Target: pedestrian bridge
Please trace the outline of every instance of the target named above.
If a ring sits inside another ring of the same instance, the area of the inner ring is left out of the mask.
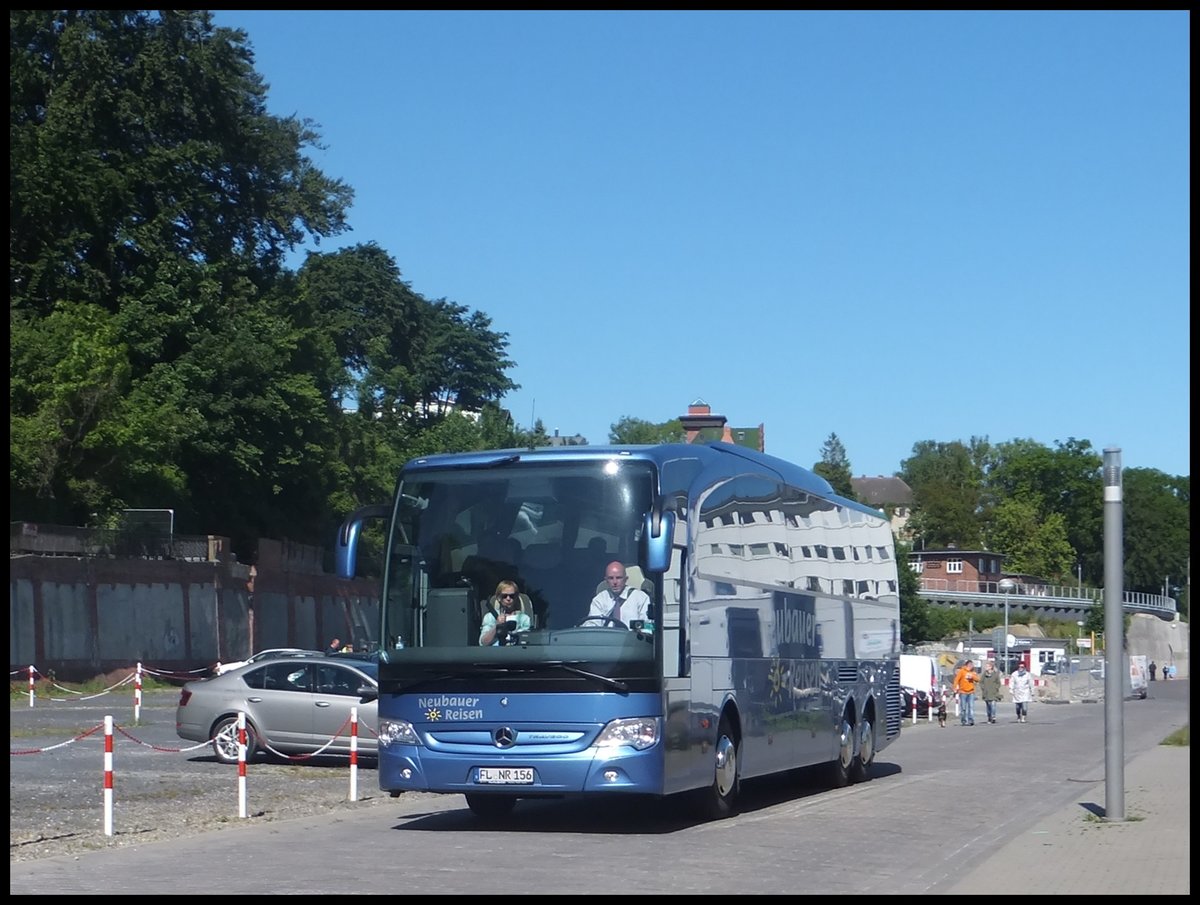
[[[1077,621],[1104,604],[1103,588],[1027,584],[1006,580],[1002,583],[1011,590],[1000,590],[1001,582],[921,578],[919,596],[930,603],[939,606],[993,611],[1008,608],[1009,612],[1031,612],[1040,617]],[[1124,592],[1122,606],[1125,613],[1146,613],[1156,615],[1165,620],[1177,619],[1176,599],[1170,597],[1134,592]]]

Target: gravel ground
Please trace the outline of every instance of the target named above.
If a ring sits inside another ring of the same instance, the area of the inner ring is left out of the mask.
[[[246,818],[240,817],[238,768],[217,763],[209,747],[178,739],[173,729],[178,689],[146,692],[135,722],[132,690],[124,687],[94,699],[57,700],[52,690],[38,695],[32,708],[26,698],[10,698],[10,862],[123,847],[217,831],[250,821],[265,822],[400,803],[378,789],[374,760],[361,758],[357,770],[357,800],[351,800],[351,770],[348,757],[299,760],[272,757],[246,766]],[[112,836],[104,834],[104,715],[114,718],[113,755]],[[417,798],[445,800],[446,796],[405,794],[404,805]]]

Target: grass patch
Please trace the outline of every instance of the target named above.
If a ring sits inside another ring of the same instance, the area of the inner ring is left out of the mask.
[[[107,690],[119,688],[121,692],[127,691],[131,698],[134,692],[134,682],[130,678],[137,670],[131,667],[125,670],[118,670],[80,682],[65,682],[52,677],[38,677],[34,684],[35,695],[41,700],[53,698],[70,698],[73,694],[81,697],[98,694]],[[178,689],[182,683],[169,681],[144,673],[141,682],[143,692]],[[29,685],[27,676],[22,679],[10,679],[10,703],[28,699]],[[128,680],[123,685],[121,680]]]
[[[1171,746],[1190,746],[1190,723],[1172,733],[1161,742],[1162,745]]]

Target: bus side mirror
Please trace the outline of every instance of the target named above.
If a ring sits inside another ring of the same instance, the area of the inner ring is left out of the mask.
[[[350,579],[355,578],[358,546],[364,521],[369,518],[386,519],[390,514],[390,507],[386,504],[372,504],[360,508],[348,515],[340,527],[337,538],[337,545],[335,551],[335,573],[338,578]]]
[[[645,564],[647,572],[660,573],[666,571],[670,563],[674,534],[676,514],[670,510],[661,512],[654,511],[647,513],[643,530],[646,546]]]

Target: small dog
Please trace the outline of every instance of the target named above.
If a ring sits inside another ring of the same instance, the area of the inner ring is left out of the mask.
[[[943,700],[939,702],[936,712],[936,716],[938,723],[941,728],[945,728],[947,719],[947,713],[945,701]]]

